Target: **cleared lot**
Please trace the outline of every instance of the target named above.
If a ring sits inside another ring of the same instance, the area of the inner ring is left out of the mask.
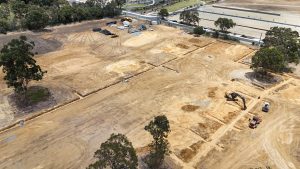
[[[79,99],[29,121],[22,127],[16,127],[0,133],[0,168],[84,168],[92,161],[93,153],[113,132],[126,134],[133,143],[135,148],[140,149],[144,147],[151,141],[151,137],[144,130],[144,126],[156,115],[165,114],[170,121],[172,131],[169,137],[172,152],[171,159],[179,168],[227,168],[260,167],[265,163],[256,163],[259,158],[253,158],[249,154],[254,154],[264,146],[272,168],[281,168],[285,165],[299,166],[299,154],[285,152],[299,148],[299,113],[295,106],[299,105],[297,92],[299,81],[288,76],[284,76],[282,82],[268,86],[264,89],[251,85],[251,80],[244,77],[232,79],[232,73],[250,68],[239,61],[256,51],[248,46],[220,41],[210,38],[202,37],[196,38],[177,29],[161,26],[153,26],[154,31],[145,31],[138,35],[132,35],[112,27],[105,27],[113,32],[117,33],[119,37],[113,39],[107,36],[91,31],[91,27],[103,25],[104,21],[95,21],[81,27],[77,25],[68,27],[69,33],[65,27],[55,28],[52,32],[35,35],[27,34],[38,39],[51,38],[63,43],[58,50],[39,55],[38,61],[48,73],[44,81],[34,85],[63,86]],[[245,112],[241,110],[241,102],[227,102],[224,98],[225,91],[237,91],[246,97],[248,108]],[[264,120],[257,130],[248,129],[247,118],[256,113],[263,116]],[[274,139],[265,144],[259,140],[267,139],[271,135],[276,137],[283,134],[288,128],[290,142],[281,142]],[[264,114],[259,110],[263,99],[270,101],[272,108],[269,114]],[[1,80],[2,89],[0,94],[5,98],[11,93]],[[1,115],[12,109],[8,101],[6,107],[0,110]],[[279,152],[280,156],[269,151],[271,142],[277,145],[271,148]],[[217,160],[221,156],[227,157],[214,163],[205,162]],[[232,162],[227,153],[236,155]],[[246,150],[241,149],[247,142],[249,146]],[[281,158],[282,163],[276,163],[276,158]],[[251,135],[253,132],[257,134],[254,140]],[[274,105],[286,105],[282,107]],[[290,121],[292,116],[294,120]]]

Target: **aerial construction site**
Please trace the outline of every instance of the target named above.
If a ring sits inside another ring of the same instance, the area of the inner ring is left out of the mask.
[[[157,115],[164,115],[169,119],[171,131],[168,138],[171,152],[166,158],[167,166],[172,169],[247,169],[253,168],[270,169],[298,169],[300,164],[300,75],[298,66],[293,73],[274,74],[274,79],[256,79],[250,66],[251,58],[260,47],[232,41],[227,41],[205,36],[196,37],[180,29],[162,25],[150,25],[148,21],[134,19],[136,27],[144,24],[148,29],[134,33],[117,28],[123,24],[118,17],[53,27],[47,32],[18,32],[0,36],[0,46],[23,34],[34,41],[37,62],[47,73],[42,81],[30,83],[31,87],[50,89],[51,97],[35,105],[26,108],[13,104],[13,89],[7,87],[3,79],[4,73],[0,72],[0,168],[6,169],[85,168],[92,162],[94,153],[105,140],[113,133],[121,133],[127,136],[138,154],[143,154],[151,140],[151,135],[144,130],[144,126]],[[95,28],[105,29],[117,36],[106,35],[92,29]],[[117,21],[116,27],[107,23]]]

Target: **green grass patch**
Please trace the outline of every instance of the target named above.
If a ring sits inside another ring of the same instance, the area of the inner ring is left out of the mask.
[[[26,98],[27,98],[29,103],[31,104],[35,104],[39,102],[44,101],[48,99],[50,95],[50,93],[48,89],[44,88],[36,87],[38,88],[29,88],[27,92],[26,93]]]
[[[168,11],[169,12],[174,12],[183,8],[184,8],[198,4],[202,2],[201,0],[184,0],[180,2],[178,2],[176,3],[165,7]]]
[[[125,8],[141,8],[147,6],[144,4],[128,4],[130,3],[126,4],[122,7]]]

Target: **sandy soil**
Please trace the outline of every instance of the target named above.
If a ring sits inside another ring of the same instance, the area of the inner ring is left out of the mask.
[[[52,32],[40,33],[36,38],[54,38],[62,44],[58,49],[37,56],[38,63],[48,72],[43,82],[34,84],[51,88],[57,87],[69,91],[80,99],[50,111],[37,118],[25,122],[25,126],[18,126],[0,133],[0,168],[84,168],[93,161],[93,154],[111,133],[122,133],[127,135],[137,150],[142,150],[151,140],[150,135],[144,131],[144,126],[156,115],[165,114],[170,121],[171,131],[169,137],[172,153],[167,161],[174,168],[190,169],[195,168],[224,169],[255,168],[267,166],[280,169],[300,167],[299,152],[299,113],[300,96],[297,91],[300,87],[299,80],[287,75],[281,77],[282,81],[264,88],[257,87],[244,75],[249,71],[249,66],[242,61],[249,58],[249,53],[256,52],[250,47],[235,43],[229,43],[205,37],[196,38],[177,29],[163,26],[153,26],[154,31],[145,31],[138,36],[128,34],[126,30],[120,31],[113,27],[105,27],[120,36],[113,39],[108,36],[90,31],[93,26],[104,25],[105,21],[95,21],[88,24],[84,23],[70,26],[54,28]],[[241,111],[242,101],[230,102],[225,100],[224,95],[228,91],[236,91],[246,97],[248,110]],[[11,107],[9,102],[4,101],[0,105],[0,122],[9,120],[14,117],[7,112]],[[255,114],[262,116],[263,121],[258,128],[253,130],[248,128],[248,120]],[[0,100],[13,92],[5,88],[5,83],[1,80]],[[261,113],[261,106],[265,100],[271,103],[271,111],[267,113]],[[13,35],[7,35],[8,40]],[[61,95],[56,91],[57,97]]]

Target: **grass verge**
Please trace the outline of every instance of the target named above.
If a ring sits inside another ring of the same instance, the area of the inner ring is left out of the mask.
[[[168,11],[169,12],[174,12],[183,8],[184,8],[198,4],[203,1],[199,0],[182,0],[184,1],[178,2],[176,3],[165,7]]]

